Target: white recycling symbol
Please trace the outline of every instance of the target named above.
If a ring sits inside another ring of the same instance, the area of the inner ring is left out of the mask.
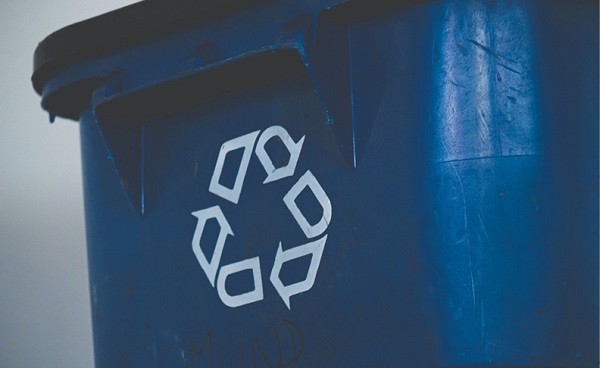
[[[326,232],[332,217],[332,206],[327,194],[311,171],[307,170],[290,189],[282,199],[288,209],[309,241],[305,244],[283,250],[281,241],[276,251],[274,264],[269,279],[287,307],[291,309],[290,298],[295,295],[310,290],[315,282],[327,238],[326,234],[319,239],[313,240]],[[238,203],[253,150],[267,174],[264,185],[294,175],[304,141],[305,135],[295,143],[285,128],[276,125],[268,128],[262,132],[255,131],[222,143],[209,187],[210,192],[234,204]],[[219,297],[225,305],[234,308],[263,300],[263,284],[259,257],[250,258],[226,265],[220,266],[221,257],[228,236],[234,236],[234,232],[219,205],[192,212],[198,220],[192,240],[192,249],[200,265],[212,287],[216,287]],[[285,263],[311,254],[311,260],[305,279],[285,286],[280,278],[280,271]],[[322,208],[322,218],[315,224],[310,224],[296,203],[296,199],[305,188],[310,189]],[[251,269],[255,289],[246,293],[231,295],[225,289],[226,278],[233,274]],[[233,187],[229,188],[219,183],[228,152],[244,149]],[[265,149],[265,145],[274,137],[278,137],[291,155],[286,166],[276,168]],[[219,226],[219,233],[210,261],[200,245],[205,225],[209,219],[215,219]]]

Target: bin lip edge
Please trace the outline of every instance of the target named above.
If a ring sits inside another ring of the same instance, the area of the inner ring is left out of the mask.
[[[107,53],[144,41],[153,37],[176,31],[187,26],[190,22],[210,15],[215,11],[237,3],[237,0],[217,0],[199,3],[184,0],[168,1],[157,1],[145,0],[66,26],[50,34],[39,43],[34,52],[33,69],[31,80],[35,91],[41,96],[45,83],[54,76],[75,63],[95,58]]]

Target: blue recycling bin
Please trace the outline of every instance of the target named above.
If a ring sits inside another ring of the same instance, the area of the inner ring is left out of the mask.
[[[36,50],[32,82],[52,120],[59,116],[80,121],[95,361],[97,367],[446,367],[469,366],[596,367],[598,363],[598,165],[598,42],[598,2],[541,0],[397,1],[325,0],[303,1],[180,1],[145,1],[62,29],[45,39]]]

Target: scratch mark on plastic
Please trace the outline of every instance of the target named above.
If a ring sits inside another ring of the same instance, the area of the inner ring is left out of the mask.
[[[459,84],[454,81],[450,79],[448,79],[448,82],[455,86],[455,87],[460,88],[464,88],[464,86],[460,84]]]
[[[473,44],[477,47],[496,58],[501,60],[505,60],[509,61],[513,63],[518,63],[515,60],[508,58],[499,55],[489,48],[476,41],[472,39],[466,39]]]
[[[518,71],[517,70],[500,63],[498,63],[496,64],[506,69],[519,75],[523,74],[522,73]]]
[[[485,226],[480,215],[478,211],[476,211],[481,227],[486,238],[487,239],[489,239],[487,232],[485,228]]]
[[[488,135],[490,134],[486,118],[484,112],[480,110],[478,110],[479,116],[483,126],[485,129]]]
[[[461,193],[461,197],[463,204],[463,217],[465,229],[467,246],[468,250],[468,260],[470,272],[470,278],[472,293],[473,303],[473,307],[476,308],[476,298],[474,276],[474,272],[472,260],[472,249],[470,240],[469,227],[467,216],[467,209],[465,197],[464,187],[460,176],[456,168],[454,163],[451,163],[451,166],[458,180]]]

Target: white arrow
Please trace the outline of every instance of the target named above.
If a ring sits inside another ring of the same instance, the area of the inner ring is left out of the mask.
[[[217,288],[218,294],[223,303],[229,307],[233,308],[259,301],[263,299],[263,288],[259,257],[256,257],[244,260],[221,267],[217,283]],[[248,269],[252,270],[254,283],[254,290],[244,293],[232,296],[226,291],[225,286],[226,280],[229,275],[243,271]]]
[[[213,174],[209,186],[209,191],[237,205],[239,199],[245,178],[255,141],[260,131],[256,131],[251,133],[241,136],[226,142],[221,146]],[[229,152],[236,150],[241,148],[245,149],[244,151],[236,177],[233,188],[227,188],[219,183],[226,157]]]
[[[310,239],[318,236],[325,232],[329,225],[332,215],[332,208],[330,200],[324,190],[310,170],[308,170],[289,191],[284,197],[283,200],[286,205],[304,233],[306,237]],[[313,193],[322,208],[323,212],[322,217],[319,222],[313,225],[309,223],[305,216],[301,212],[295,201],[299,194],[303,191],[305,187],[308,187]]]
[[[192,239],[192,249],[198,261],[208,278],[210,283],[214,288],[214,282],[224,246],[228,235],[234,235],[230,226],[219,206],[215,206],[203,210],[192,212],[192,215],[198,218],[197,226]],[[220,230],[210,263],[203,251],[200,243],[207,219],[215,218],[219,224]]]
[[[270,280],[288,308],[291,309],[290,302],[290,297],[297,294],[310,290],[313,286],[320,263],[324,248],[327,238],[327,234],[321,239],[283,251],[281,241],[277,251],[273,268],[270,276]],[[279,276],[283,263],[308,255],[312,253],[310,265],[305,280],[284,286]]]
[[[301,151],[305,136],[304,136],[297,142],[293,141],[286,129],[280,126],[271,126],[262,133],[257,143],[255,150],[255,152],[267,174],[267,178],[264,180],[263,184],[275,181],[289,176],[293,176]],[[279,137],[291,156],[290,157],[287,165],[276,169],[271,159],[265,149],[266,143],[275,136]]]

